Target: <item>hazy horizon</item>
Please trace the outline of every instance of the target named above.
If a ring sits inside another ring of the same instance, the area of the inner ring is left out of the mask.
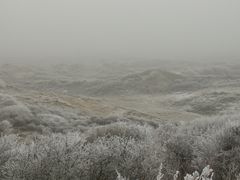
[[[47,59],[46,57],[57,57],[79,59],[86,57],[90,59],[126,59],[130,58],[143,59],[168,59],[177,60],[186,59],[191,60],[212,59],[216,60],[235,59],[239,59],[240,55],[240,26],[238,22],[240,15],[240,2],[236,0],[231,0],[227,1],[221,0],[203,0],[199,1],[185,0],[138,1],[134,0],[129,1],[125,0],[118,1],[106,0],[100,1],[94,0],[90,1],[45,0],[38,1],[34,0],[22,0],[16,1],[2,0],[0,3],[0,21],[1,25],[0,32],[0,54],[1,59],[8,58],[23,59],[27,57]]]

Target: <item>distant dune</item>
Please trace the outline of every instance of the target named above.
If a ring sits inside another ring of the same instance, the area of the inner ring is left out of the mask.
[[[166,71],[155,69],[153,70],[147,70],[143,72],[128,75],[113,82],[108,82],[104,83],[100,86],[90,92],[91,94],[100,95],[116,95],[131,94],[135,93],[136,94],[154,94],[164,92],[171,89],[174,85],[176,83],[183,80],[184,76]]]

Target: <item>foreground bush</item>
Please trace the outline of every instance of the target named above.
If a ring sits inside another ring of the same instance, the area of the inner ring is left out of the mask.
[[[212,170],[208,164],[204,169],[203,169],[201,174],[197,171],[196,171],[191,174],[187,174],[184,176],[184,180],[213,180],[213,178],[214,174],[213,169]],[[159,170],[159,172],[156,178],[156,180],[162,180],[164,178],[165,174],[162,173],[162,170],[163,168],[161,163]],[[128,180],[128,178],[123,177],[116,169],[117,176],[117,180]],[[172,177],[173,180],[175,180],[179,179],[179,171],[176,171],[176,172]]]
[[[0,179],[29,180],[72,180],[76,179],[87,180],[101,180],[116,179],[117,176],[116,169],[121,177],[126,177],[132,180],[155,180],[157,177],[163,180],[173,180],[173,174],[176,180],[194,180],[197,173],[209,164],[214,170],[213,180],[235,180],[240,173],[240,125],[238,115],[234,116],[227,116],[217,117],[195,121],[189,124],[161,124],[157,129],[147,126],[125,123],[116,123],[95,128],[83,134],[78,132],[74,133],[41,135],[31,136],[27,138],[21,138],[17,136],[10,135],[0,137]],[[159,167],[162,161],[163,167],[159,172]],[[178,170],[177,174],[174,173]]]
[[[91,143],[86,142],[85,138],[80,133],[69,133],[65,135],[59,134],[53,134],[49,136],[37,136],[30,140],[30,143],[24,143],[21,139],[15,138],[17,142],[14,146],[7,146],[2,142],[1,147],[9,147],[4,151],[4,155],[11,152],[15,152],[14,156],[10,155],[6,160],[1,156],[3,163],[0,168],[2,174],[1,175],[3,179],[45,180],[50,179],[58,180],[73,179],[97,179],[101,180],[110,179],[114,179],[116,175],[115,169],[119,169],[124,175],[128,175],[132,179],[145,179],[156,176],[158,167],[161,159],[153,152],[149,152],[152,144],[138,141],[133,138],[128,138],[113,136],[109,138],[101,137]],[[151,167],[146,163],[151,162]],[[152,165],[157,169],[151,169]]]

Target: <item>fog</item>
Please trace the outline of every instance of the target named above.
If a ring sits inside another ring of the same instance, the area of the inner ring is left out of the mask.
[[[76,59],[86,58],[93,59],[102,59],[106,58],[110,59],[133,58],[182,59],[238,59],[240,55],[240,27],[239,23],[240,11],[240,0],[161,0],[157,1],[151,0],[52,0],[0,0],[0,53],[1,59],[7,58],[24,59],[24,58],[35,59],[50,57],[65,59],[71,58]]]
[[[0,0],[0,180],[114,180],[138,180],[240,180],[240,17],[240,0]]]

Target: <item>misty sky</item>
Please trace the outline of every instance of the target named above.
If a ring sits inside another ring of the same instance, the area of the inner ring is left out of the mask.
[[[102,58],[107,57],[119,57],[164,58],[175,59],[210,57],[229,57],[240,58],[240,0],[126,0],[0,0],[0,57],[44,57],[48,56],[65,57],[76,57],[89,56]]]

